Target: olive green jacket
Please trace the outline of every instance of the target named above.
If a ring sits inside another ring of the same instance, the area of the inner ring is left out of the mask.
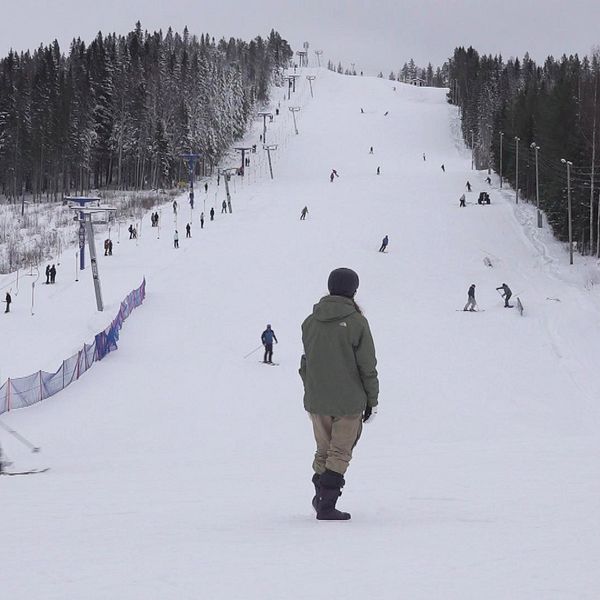
[[[311,413],[330,416],[346,416],[362,413],[367,405],[373,407],[378,404],[379,385],[374,344],[368,323],[365,317],[356,310],[353,300],[342,296],[324,296],[314,307],[312,314],[302,323],[302,335],[304,350],[299,371],[304,385],[304,408]]]

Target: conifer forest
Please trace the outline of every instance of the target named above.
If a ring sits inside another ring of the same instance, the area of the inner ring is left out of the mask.
[[[598,206],[600,183],[597,151],[600,121],[599,67],[600,57],[599,52],[593,52],[591,57],[562,56],[559,60],[549,56],[541,66],[526,56],[505,61],[501,56],[481,55],[474,49],[458,47],[449,63],[449,101],[460,107],[462,133],[467,146],[472,147],[475,165],[479,169],[490,168],[499,173],[516,189],[517,183],[517,155],[519,173],[518,186],[521,200],[537,202],[536,181],[536,150],[538,157],[539,203],[555,233],[562,240],[568,240],[568,196],[570,187],[572,210],[572,237],[577,249],[582,253],[600,256],[600,213]]]
[[[185,29],[181,35],[169,29],[166,33],[143,31],[139,21],[128,35],[100,34],[88,45],[80,39],[73,40],[67,54],[55,42],[31,52],[11,52],[0,61],[0,192],[11,202],[24,195],[32,196],[34,200],[60,200],[63,194],[105,189],[136,190],[173,187],[186,174],[180,155],[189,152],[201,153],[200,172],[209,173],[231,143],[242,135],[255,107],[267,99],[270,85],[274,84],[292,55],[290,47],[275,30],[265,39],[259,36],[248,42],[238,39],[216,41],[206,33],[196,38]]]

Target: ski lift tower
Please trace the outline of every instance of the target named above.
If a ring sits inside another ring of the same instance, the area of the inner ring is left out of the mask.
[[[298,54],[300,67],[308,66],[307,53],[306,51],[296,51],[297,56]]]
[[[258,116],[262,116],[263,118],[263,144],[266,143],[266,130],[267,132],[266,124],[266,120],[268,116],[272,121],[273,115],[271,112],[261,111],[262,112],[258,112]]]
[[[70,208],[75,209],[77,204],[82,209],[94,205],[99,206],[101,199],[98,197],[68,196],[63,196],[63,204],[68,204]],[[73,219],[79,222],[79,230],[78,237],[80,270],[85,270],[85,246],[86,232],[84,224],[84,219],[83,212],[81,212]]]
[[[188,163],[188,167],[190,186],[190,200],[193,200],[194,188],[194,180],[195,168],[198,161],[201,157],[201,154],[195,153],[184,153],[186,154],[181,154],[181,158]]]
[[[228,210],[230,214],[232,213],[231,198],[229,186],[230,179],[232,174],[234,174],[238,171],[238,167],[230,167],[228,168],[224,168],[220,170],[220,174],[224,177],[223,178],[225,185],[227,201]]]
[[[70,208],[77,213],[75,218],[80,222],[80,247],[82,250],[81,241],[81,228],[83,227],[87,238],[95,292],[97,307],[98,311],[102,312],[104,307],[103,302],[97,260],[93,227],[93,215],[105,216],[104,220],[96,220],[95,223],[103,223],[108,222],[108,216],[116,211],[115,207],[99,204],[99,198],[95,198],[96,206],[89,205],[84,207],[78,206],[77,203],[82,198],[77,198],[75,204],[70,204]],[[66,200],[73,201],[73,198],[65,198]]]
[[[273,151],[277,150],[278,145],[276,144],[271,144],[269,145],[263,145],[264,150],[267,152],[271,179],[273,179],[273,173],[271,157],[271,151]]]
[[[313,91],[312,83],[316,78],[316,76],[314,75],[307,75],[306,78],[309,82],[311,97],[312,98],[314,98]]]
[[[245,158],[246,152],[250,152],[254,148],[250,147],[236,147],[235,150],[241,152],[242,160],[241,170],[240,173],[243,178],[245,171]]]
[[[289,108],[290,112],[292,112],[294,125],[296,135],[298,135],[298,131],[296,119],[296,113],[301,110],[299,106],[292,106],[290,107]]]
[[[321,67],[320,58],[323,53],[323,50],[315,50],[315,55],[316,53],[318,63],[318,67]]]

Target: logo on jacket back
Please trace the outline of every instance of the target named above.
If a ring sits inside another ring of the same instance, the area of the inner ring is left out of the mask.
[[[343,321],[338,324],[342,327],[347,327],[347,323]]]

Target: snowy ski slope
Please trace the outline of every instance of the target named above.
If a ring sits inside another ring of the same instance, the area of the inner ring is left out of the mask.
[[[311,101],[303,82],[298,136],[294,136],[286,100],[273,127],[280,140],[274,181],[258,176],[236,187],[232,215],[219,215],[224,188],[219,186],[216,219],[200,231],[196,209],[191,240],[185,240],[186,211],[179,218],[180,250],[172,249],[172,214],[164,207],[160,240],[146,222],[138,244],[122,236],[112,259],[101,257],[100,267],[108,306],[105,315],[95,315],[91,282],[59,274],[54,290],[39,290],[39,310],[30,317],[26,298],[1,322],[3,378],[55,366],[114,316],[119,300],[147,275],[147,299],[125,323],[118,349],[63,393],[31,408],[6,414],[2,419],[43,448],[34,456],[0,430],[2,445],[19,467],[50,466],[48,474],[0,479],[0,597],[10,599],[316,599],[597,599],[600,594],[600,469],[599,406],[600,297],[597,289],[584,286],[593,266],[581,262],[569,270],[565,248],[532,226],[530,206],[515,207],[510,190],[491,189],[491,206],[475,204],[487,174],[471,172],[469,155],[459,140],[457,116],[442,90],[413,88],[381,79],[344,77],[322,70],[314,84],[315,98]],[[379,416],[365,430],[350,467],[340,507],[353,513],[350,523],[317,523],[311,508],[312,431],[302,407],[302,387],[297,371],[301,351],[300,324],[326,289],[327,274],[336,266],[352,266],[362,278],[357,298],[370,321],[378,353],[381,387]],[[276,369],[258,365],[259,353],[242,357],[259,345],[264,324],[271,323],[280,342],[275,348]],[[506,281],[525,304],[525,315],[504,308],[495,287]],[[462,313],[469,284],[476,283],[481,314]],[[457,207],[467,179],[474,185],[465,210]],[[376,252],[385,234],[391,239],[386,255]],[[306,222],[298,220],[304,204],[310,209]],[[341,176],[329,183],[333,167]]]

